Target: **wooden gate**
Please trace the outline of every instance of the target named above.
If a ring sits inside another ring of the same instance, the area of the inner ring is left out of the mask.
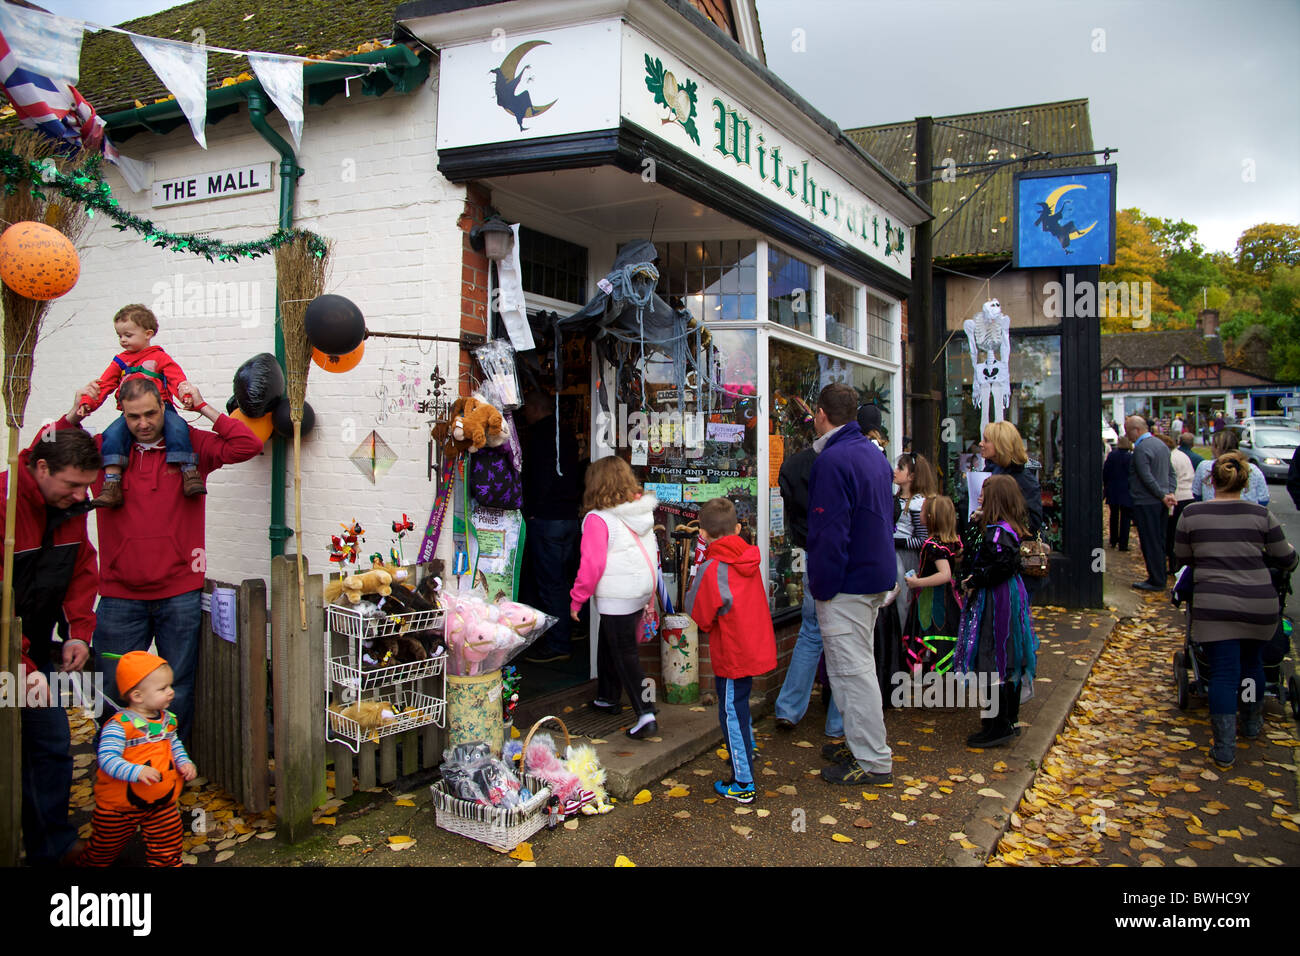
[[[260,813],[268,808],[267,645],[266,583],[259,579],[250,579],[237,586],[208,579],[205,585],[205,602],[212,604],[214,589],[234,597],[235,605],[232,620],[236,639],[232,642],[216,634],[212,612],[203,614],[195,688],[195,712],[190,752],[201,774],[227,791],[247,810]]]

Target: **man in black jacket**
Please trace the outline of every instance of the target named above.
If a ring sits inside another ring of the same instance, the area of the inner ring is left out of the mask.
[[[1176,486],[1168,447],[1150,434],[1146,420],[1134,414],[1125,420],[1126,435],[1133,443],[1133,457],[1130,463],[1130,490],[1133,501],[1133,513],[1147,571],[1147,580],[1133,583],[1135,589],[1146,591],[1163,591],[1166,586],[1165,524],[1169,510],[1177,504],[1174,493]]]

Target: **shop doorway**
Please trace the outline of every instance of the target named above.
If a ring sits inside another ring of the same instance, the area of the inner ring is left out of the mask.
[[[589,610],[584,606],[577,622],[570,620],[568,596],[579,564],[580,508],[584,475],[591,456],[591,346],[585,337],[565,336],[557,367],[550,313],[531,317],[537,349],[518,357],[525,404],[515,415],[523,451],[524,515],[527,529],[519,590],[520,600],[557,617],[557,624],[515,662],[522,680],[521,693],[531,701],[584,683],[590,679]]]

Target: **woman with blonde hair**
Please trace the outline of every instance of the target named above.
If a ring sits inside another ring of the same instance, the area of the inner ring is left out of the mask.
[[[1212,455],[1210,460],[1201,462],[1196,468],[1191,487],[1192,496],[1195,500],[1204,501],[1213,500],[1216,496],[1215,486],[1210,473],[1214,463],[1221,455],[1237,452],[1239,441],[1237,433],[1230,429],[1225,428],[1214,433],[1210,442]],[[1270,495],[1265,477],[1257,466],[1248,462],[1249,470],[1248,483],[1239,496],[1244,500],[1267,507],[1270,501]]]
[[[639,740],[658,733],[654,707],[641,696],[645,679],[639,658],[638,635],[641,615],[658,582],[658,550],[653,528],[653,513],[658,504],[654,494],[645,494],[627,462],[615,455],[593,462],[587,472],[582,508],[584,514],[581,545],[581,563],[571,593],[571,616],[576,622],[581,605],[592,597],[600,616],[597,663],[598,693],[589,706],[598,711],[618,714],[623,691],[628,696],[637,718],[625,734]]]
[[[991,423],[985,428],[980,446],[980,453],[989,463],[985,469],[993,474],[1004,474],[1010,476],[1020,489],[1023,498],[1027,522],[1026,531],[1030,537],[1036,536],[1043,523],[1043,515],[1037,463],[1031,463],[1022,438],[1014,424],[1005,421]]]

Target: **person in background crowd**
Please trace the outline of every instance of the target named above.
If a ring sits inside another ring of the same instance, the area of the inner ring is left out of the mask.
[[[574,625],[567,612],[567,589],[576,567],[581,528],[578,516],[581,493],[581,471],[576,438],[569,429],[557,429],[554,398],[539,390],[528,391],[522,415],[526,426],[521,430],[523,503],[526,526],[525,551],[530,589],[525,601],[531,598],[537,608],[557,618],[557,622],[523,658],[530,663],[557,663],[570,659]]]
[[[1194,451],[1195,436],[1191,430],[1184,430],[1178,440],[1178,450],[1189,459],[1193,467],[1193,472],[1205,460]]]
[[[808,527],[808,569],[834,695],[843,717],[846,739],[844,746],[828,744],[822,754],[835,765],[821,772],[827,783],[854,785],[892,783],[892,753],[886,741],[881,692],[876,673],[872,633],[877,614],[894,581],[890,463],[862,433],[855,416],[858,395],[850,385],[833,384],[821,389],[814,424],[818,454],[810,477]]]
[[[1134,522],[1137,528],[1147,573],[1146,580],[1132,583],[1135,589],[1146,591],[1163,591],[1166,585],[1165,524],[1169,512],[1176,504],[1174,493],[1176,486],[1168,449],[1161,441],[1150,434],[1146,421],[1142,416],[1134,415],[1125,420],[1126,435],[1134,446],[1129,482],[1133,505]]]
[[[898,458],[893,474],[893,482],[898,489],[895,499],[895,518],[894,545],[896,554],[898,597],[894,603],[898,615],[900,631],[906,620],[908,591],[905,580],[907,572],[917,570],[920,550],[928,535],[922,515],[923,503],[938,494],[938,483],[933,469],[924,456],[906,453]]]
[[[1169,575],[1177,573],[1174,543],[1176,524],[1187,504],[1194,500],[1192,487],[1195,471],[1189,458],[1180,452],[1172,439],[1167,436],[1158,436],[1170,449],[1171,466],[1175,479],[1175,507],[1173,513],[1166,519],[1166,533],[1165,550]]]
[[[1042,495],[1038,476],[1040,464],[1030,459],[1019,431],[1011,422],[993,422],[986,427],[979,451],[987,461],[985,469],[993,474],[1005,474],[1014,479],[1022,494],[1026,515],[1026,531],[1029,538],[1037,537],[1043,525]],[[1027,577],[1024,582],[1031,603],[1047,579],[1042,577]]]
[[[1242,499],[1241,494],[1249,479],[1248,461],[1238,452],[1225,452],[1216,459],[1210,476],[1217,490],[1214,499],[1187,505],[1176,532],[1176,556],[1190,565],[1194,576],[1190,639],[1203,646],[1210,663],[1209,704],[1213,741],[1210,756],[1221,769],[1229,769],[1235,761],[1238,694],[1244,676],[1255,690],[1246,701],[1242,724],[1242,735],[1253,740],[1262,731],[1264,674],[1260,651],[1275,632],[1280,611],[1278,592],[1271,579],[1269,566],[1288,572],[1294,569],[1298,558],[1275,517],[1265,508]]]
[[[1300,447],[1297,447],[1290,464],[1286,486],[1296,507],[1300,510]]]
[[[775,724],[779,730],[792,730],[806,713],[822,655],[823,645],[805,563],[801,625],[790,659],[786,676],[774,706]],[[808,483],[816,453],[814,446],[810,445],[784,461],[779,472],[779,486],[784,505],[788,535],[793,546],[806,552],[808,500]],[[833,698],[828,703],[824,732],[829,737],[843,737],[843,722]],[[879,414],[877,409],[875,419],[879,424]]]
[[[1229,429],[1215,432],[1211,440],[1211,448],[1214,458],[1209,461],[1203,461],[1196,468],[1191,489],[1195,500],[1211,501],[1215,496],[1215,488],[1211,478],[1211,469],[1214,461],[1221,455],[1238,451],[1239,439],[1237,433]],[[1267,507],[1271,498],[1266,479],[1261,470],[1250,462],[1248,484],[1241,494],[1242,499]]]
[[[1132,455],[1132,444],[1126,436],[1120,436],[1114,449],[1108,454],[1103,467],[1103,494],[1109,513],[1109,546],[1125,553],[1128,549],[1130,526],[1132,515],[1132,499],[1129,489],[1129,474]]]
[[[1171,436],[1175,441],[1179,440],[1181,435],[1184,430],[1184,422],[1182,413],[1178,412],[1171,423],[1169,431]]]

